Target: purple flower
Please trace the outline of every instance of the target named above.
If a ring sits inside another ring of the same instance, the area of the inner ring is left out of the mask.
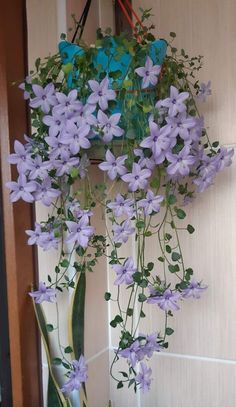
[[[161,128],[159,128],[157,124],[150,120],[149,124],[150,132],[150,136],[146,137],[140,144],[140,146],[144,148],[148,148],[152,151],[156,164],[158,164],[162,163],[165,159],[166,151],[171,147],[169,146],[174,146],[176,142],[177,141],[169,136],[170,132],[170,126],[165,126]]]
[[[78,93],[76,89],[72,89],[67,95],[61,92],[56,92],[56,97],[58,101],[58,103],[53,109],[53,116],[54,114],[61,115],[65,115],[66,118],[70,118],[74,116],[81,110],[81,106],[82,106],[81,102],[77,99]]]
[[[142,391],[144,393],[150,390],[151,380],[151,376],[152,372],[151,368],[148,368],[146,364],[142,362],[140,364],[140,370],[138,374],[136,375],[135,379],[137,384],[139,384]]]
[[[193,182],[197,187],[197,192],[202,192],[211,185],[213,184],[214,175],[210,174],[204,174],[206,175],[201,175],[201,176],[194,179]]]
[[[154,195],[153,191],[149,190],[148,190],[145,198],[138,201],[138,207],[140,207],[144,208],[144,211],[145,215],[149,215],[153,212],[159,212],[160,210],[160,204],[164,199],[164,197],[160,195]]]
[[[152,304],[157,304],[161,309],[166,311],[171,310],[175,311],[180,309],[180,308],[177,303],[177,300],[181,297],[180,293],[176,292],[177,293],[172,292],[170,289],[166,289],[164,293],[161,295],[157,294],[152,296],[147,299],[147,303]]]
[[[220,152],[218,155],[218,161],[217,170],[220,171],[224,169],[226,167],[230,166],[232,163],[232,157],[234,154],[234,148],[228,149],[223,146],[220,147]]]
[[[136,157],[140,157],[138,164],[143,168],[145,167],[151,170],[151,171],[155,168],[156,164],[154,159],[152,158],[154,157],[147,158],[149,157],[145,157],[143,149],[134,149],[134,154]]]
[[[55,137],[65,129],[66,123],[66,118],[60,114],[54,111],[53,115],[52,116],[48,115],[44,116],[42,120],[43,120],[43,123],[47,125],[49,128],[49,136],[54,137]]]
[[[94,80],[89,80],[88,83],[90,87],[93,92],[89,97],[87,101],[89,104],[93,104],[93,105],[98,103],[100,107],[102,110],[106,110],[108,107],[108,101],[116,99],[116,94],[114,90],[108,89],[109,84],[109,80],[107,76],[100,83]]]
[[[133,163],[132,170],[132,172],[124,175],[121,177],[123,181],[129,183],[129,187],[128,185],[129,190],[133,192],[139,189],[145,189],[148,183],[147,177],[148,179],[152,174],[151,170],[147,169],[142,169],[140,165],[136,163]]]
[[[31,165],[31,169],[29,175],[29,179],[32,180],[36,179],[37,178],[46,178],[48,174],[48,170],[51,169],[51,162],[49,161],[43,161],[41,156],[39,155],[38,155],[33,159],[32,160]]]
[[[117,276],[116,280],[114,282],[115,285],[119,285],[124,284],[128,285],[133,283],[133,275],[137,270],[134,266],[134,262],[132,258],[133,257],[128,257],[123,264],[124,265],[118,264],[116,264],[112,265],[112,267],[115,271]]]
[[[121,115],[122,114],[118,113],[113,114],[109,117],[101,110],[99,110],[97,115],[98,121],[98,127],[102,129],[104,136],[103,134],[102,140],[105,142],[109,142],[113,139],[113,135],[115,137],[121,137],[125,131],[122,129],[117,125],[120,119]]]
[[[23,90],[24,92],[23,96],[25,100],[28,100],[30,98],[30,94],[27,90],[26,92],[26,84],[31,84],[32,79],[31,76],[27,76],[25,80],[25,82],[24,82],[19,85],[19,89]]]
[[[117,177],[117,175],[121,176],[127,172],[127,170],[125,166],[124,165],[126,158],[127,160],[127,155],[122,156],[115,158],[115,157],[111,152],[110,150],[107,150],[106,155],[106,161],[105,161],[100,164],[99,163],[99,168],[103,171],[107,171],[110,179],[113,180]]]
[[[44,179],[40,185],[38,182],[37,186],[38,185],[37,191],[35,193],[35,197],[37,201],[41,201],[45,206],[50,206],[54,199],[61,195],[61,191],[58,189],[52,188],[51,184],[51,180],[50,177],[48,177]]]
[[[149,56],[147,56],[145,66],[143,67],[136,68],[135,71],[139,76],[143,78],[142,81],[142,88],[147,88],[150,84],[154,86],[156,85],[158,80],[158,76],[161,70],[161,66],[157,65],[153,65],[153,62]]]
[[[209,82],[207,84],[203,83],[201,83],[198,91],[197,98],[199,100],[203,102],[205,102],[208,96],[210,96],[212,94],[211,87],[211,81],[207,81]]]
[[[63,154],[69,154],[69,150],[68,146],[63,144],[58,137],[50,136],[46,137],[45,138],[46,143],[50,146],[49,155],[49,156],[51,159],[56,158],[62,155]]]
[[[33,84],[32,87],[33,91],[36,97],[30,100],[30,106],[33,108],[39,108],[39,106],[44,113],[49,113],[51,106],[54,106],[57,102],[55,95],[55,91],[53,83],[48,83],[44,89],[41,85]]]
[[[179,114],[175,117],[171,117],[171,116],[166,118],[166,122],[171,126],[171,136],[175,137],[179,136],[184,140],[189,140],[190,138],[190,134],[189,130],[195,127],[196,125],[196,119],[190,116],[187,116],[186,112],[184,112]]]
[[[140,344],[138,340],[136,340],[128,347],[119,351],[119,355],[127,359],[128,363],[134,368],[136,364],[143,358],[143,354],[140,354]],[[141,355],[141,359],[140,358]]]
[[[67,125],[67,129],[60,138],[60,141],[64,144],[69,145],[70,150],[73,155],[77,154],[80,150],[80,148],[82,148],[86,149],[90,148],[91,144],[87,137],[89,133],[90,129],[90,126],[86,124],[82,124],[81,126],[77,127],[74,123],[70,122]]]
[[[38,291],[30,292],[29,294],[35,301],[35,303],[40,304],[44,301],[51,302],[55,302],[56,300],[56,290],[52,288],[47,288],[44,282],[40,282],[39,285],[39,289]]]
[[[30,236],[27,243],[30,245],[38,244],[39,240],[40,239],[43,232],[42,233],[41,225],[36,222],[35,223],[35,230],[27,230],[25,231],[28,236]]]
[[[17,169],[19,173],[24,173],[28,170],[32,168],[32,161],[31,156],[27,150],[26,150],[24,145],[17,140],[15,140],[14,145],[14,149],[15,153],[10,154],[8,158],[8,162],[12,164],[17,164]]]
[[[167,153],[166,156],[167,159],[170,163],[167,168],[167,173],[170,175],[174,176],[178,175],[182,176],[186,176],[188,175],[190,171],[190,167],[195,163],[196,159],[194,156],[190,155],[190,150],[188,146],[186,146],[177,154]]]
[[[69,373],[69,378],[66,383],[65,383],[61,389],[61,391],[66,393],[70,393],[75,390],[79,390],[81,387],[82,383],[86,382],[86,381],[88,377],[87,372],[88,368],[83,355],[81,355],[79,359],[79,361],[75,360],[72,361],[73,370]]]
[[[41,247],[44,251],[50,250],[52,248],[56,250],[58,249],[58,245],[60,241],[60,238],[56,237],[55,238],[55,234],[54,230],[49,230],[51,231],[42,232],[42,233],[37,242],[37,245]]]
[[[126,243],[128,239],[129,235],[133,234],[135,232],[135,228],[130,226],[132,225],[131,224],[129,220],[125,220],[121,225],[113,224],[112,231],[113,229],[114,238],[113,236],[113,241],[117,243]]]
[[[149,335],[144,335],[140,334],[141,338],[142,336],[145,338],[145,342],[146,342],[143,347],[142,350],[147,357],[151,358],[154,352],[159,352],[162,348],[160,345],[157,341],[158,336],[157,333],[153,333]]]
[[[65,174],[69,174],[72,167],[77,166],[79,163],[79,158],[74,157],[70,157],[70,155],[67,151],[61,153],[61,159],[59,160],[55,160],[54,163],[55,168],[57,169],[56,174],[57,176],[61,176]]]
[[[65,222],[68,228],[69,232],[69,234],[65,241],[68,243],[72,243],[78,245],[79,245],[85,249],[88,245],[89,240],[94,233],[95,230],[94,227],[90,226],[88,221],[88,217],[87,216],[83,216],[78,222],[68,221]]]
[[[193,297],[194,299],[198,299],[200,298],[202,293],[207,289],[207,286],[201,286],[201,283],[199,283],[195,280],[193,279],[189,284],[187,288],[182,291],[182,297],[184,298],[188,298]]]
[[[115,201],[107,203],[107,207],[111,209],[116,217],[122,216],[123,215],[127,215],[128,217],[132,217],[134,212],[133,206],[134,202],[134,200],[130,198],[129,199],[125,199],[120,193],[118,193],[115,199]]]
[[[32,192],[36,191],[37,187],[37,186],[36,182],[32,181],[28,182],[26,177],[24,174],[20,174],[18,178],[17,182],[7,182],[6,184],[7,188],[11,189],[11,191],[10,198],[11,202],[15,202],[21,199],[27,202],[31,203],[35,200],[33,195]]]
[[[86,105],[82,105],[80,110],[78,113],[80,119],[87,124],[96,126],[95,125],[97,124],[97,120],[95,116],[91,113],[95,113],[94,112],[96,108],[96,105],[88,104],[84,104]]]
[[[170,90],[170,97],[165,99],[158,102],[157,107],[159,106],[163,106],[168,108],[168,115],[172,117],[176,115],[185,111],[186,110],[186,106],[183,102],[189,97],[189,93],[185,92],[179,93],[178,89],[171,85]]]

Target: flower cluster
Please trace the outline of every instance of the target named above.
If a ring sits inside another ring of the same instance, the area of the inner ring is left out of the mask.
[[[9,162],[17,167],[18,179],[7,183],[11,201],[39,202],[52,210],[46,221],[35,224],[35,229],[26,231],[29,245],[36,245],[45,250],[60,249],[60,259],[53,276],[49,272],[48,283],[40,282],[38,290],[29,293],[36,303],[55,302],[57,290],[74,289],[78,273],[89,271],[97,264],[98,258],[106,252],[115,275],[114,282],[118,294],[113,299],[111,293],[105,293],[105,300],[117,301],[118,313],[110,323],[113,328],[119,326],[121,331],[119,346],[115,351],[114,362],[118,362],[120,357],[127,359],[128,372],[117,379],[119,388],[126,382],[145,391],[151,387],[151,370],[145,362],[168,345],[167,338],[174,331],[167,324],[174,311],[180,310],[182,301],[189,298],[198,299],[207,287],[193,277],[193,270],[184,264],[179,234],[184,228],[190,234],[194,232],[193,226],[179,227],[178,222],[187,217],[181,206],[192,200],[196,192],[203,192],[213,181],[217,173],[231,164],[233,151],[209,141],[203,118],[198,116],[195,100],[204,101],[211,93],[210,84],[197,86],[192,90],[186,75],[179,75],[178,64],[170,57],[165,58],[165,68],[150,56],[147,47],[144,60],[139,44],[131,45],[134,56],[125,77],[121,79],[122,71],[99,72],[93,64],[83,71],[84,65],[75,67],[82,72],[72,76],[72,86],[65,72],[62,82],[49,73],[45,80],[45,68],[19,85],[30,105],[34,130],[32,137],[25,136],[25,142],[14,141],[14,151],[8,158]],[[145,318],[145,309],[152,306],[165,314],[165,326],[162,332],[149,334],[138,334],[140,318]],[[68,393],[79,389],[87,379],[87,366],[82,355],[78,361],[73,360],[69,366],[68,379],[62,388],[63,392]],[[93,208],[98,204],[103,206],[111,223],[111,232],[104,236],[97,235],[91,221]],[[102,158],[98,166],[106,178],[103,185],[96,185],[91,176],[89,168],[94,157],[93,145],[102,149]],[[157,239],[158,247],[154,264],[146,259],[145,246],[150,236]],[[136,255],[123,258],[122,247],[131,238],[136,246]],[[126,311],[120,304],[120,295],[124,288],[128,294],[128,303]],[[109,183],[122,186],[113,198],[107,194]],[[79,261],[72,262],[72,254],[79,256]],[[68,273],[69,267],[74,269],[73,277]],[[198,92],[192,97],[195,88]],[[61,65],[58,73],[62,74]]]

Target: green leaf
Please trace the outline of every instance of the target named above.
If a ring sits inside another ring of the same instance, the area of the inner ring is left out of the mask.
[[[170,246],[168,245],[167,244],[165,248],[167,252],[167,253],[171,253],[172,250]]]
[[[172,260],[174,261],[178,261],[181,257],[181,255],[179,253],[175,252],[173,252],[171,256]]]
[[[175,273],[179,271],[180,270],[178,265],[177,264],[175,265],[168,265],[168,268],[171,273]]]
[[[63,259],[63,260],[64,261],[60,262],[60,266],[64,268],[65,268],[69,267],[69,263],[70,264],[68,260],[67,259]]]
[[[147,267],[148,271],[152,271],[154,267],[154,263],[153,262],[149,262],[147,265]]]
[[[176,33],[174,32],[170,32],[170,37],[175,38],[176,37]]]
[[[140,317],[143,318],[146,316],[144,312],[142,310],[140,313]]]
[[[145,294],[141,293],[138,295],[138,301],[141,302],[145,302],[147,298]]]
[[[168,196],[167,201],[169,205],[172,205],[176,203],[176,199],[175,195],[172,194]]]
[[[174,331],[172,328],[168,327],[166,329],[166,335],[170,336],[171,335],[175,332]]]
[[[115,320],[113,320],[110,322],[110,326],[114,328],[118,327],[117,326],[117,324]]]
[[[123,318],[119,315],[116,315],[114,319],[115,322],[118,323],[122,323],[123,322]]]
[[[136,227],[139,229],[143,229],[145,226],[145,222],[141,220],[137,222],[136,223]]]
[[[117,385],[117,389],[119,389],[123,387],[124,386],[122,381],[119,381]]]
[[[71,346],[67,346],[64,350],[64,351],[67,355],[68,352],[68,354],[73,352],[73,348],[72,350]]]
[[[52,363],[55,365],[61,365],[62,363],[62,359],[60,358],[53,358]]]
[[[164,262],[166,260],[162,257],[158,257],[158,259],[160,262]]]
[[[119,373],[120,373],[124,376],[122,377],[128,378],[128,374],[126,372],[120,371]]]
[[[155,189],[158,189],[160,185],[160,181],[159,178],[153,178],[150,183],[150,186]]]
[[[128,308],[127,310],[127,314],[128,316],[132,316],[133,314],[133,309],[132,308]]]
[[[54,329],[53,325],[51,324],[46,324],[47,333],[48,332],[52,332]]]
[[[195,230],[193,226],[189,224],[187,226],[187,230],[190,234],[194,233]]]
[[[175,209],[176,214],[179,219],[184,219],[186,216],[186,214],[182,209],[176,208]]]
[[[107,292],[104,294],[104,299],[107,301],[109,301],[111,297],[111,293]]]

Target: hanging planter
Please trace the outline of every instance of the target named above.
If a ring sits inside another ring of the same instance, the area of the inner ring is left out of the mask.
[[[111,374],[120,389],[125,385],[133,389],[149,390],[151,383],[151,370],[147,363],[155,352],[160,352],[168,347],[168,337],[174,333],[171,323],[172,314],[181,308],[181,302],[191,297],[199,299],[206,286],[194,278],[192,268],[185,264],[181,244],[181,233],[194,233],[194,227],[185,220],[186,216],[183,206],[192,201],[197,192],[202,192],[212,183],[217,173],[231,164],[232,150],[227,150],[216,142],[211,143],[196,105],[196,99],[205,101],[210,92],[210,83],[200,85],[195,76],[202,64],[202,56],[190,58],[182,49],[180,54],[172,44],[175,34],[170,32],[170,41],[155,39],[145,24],[148,11],[133,27],[133,36],[112,36],[109,30],[103,32],[99,29],[95,46],[87,46],[81,42],[75,44],[62,40],[59,45],[60,54],[48,58],[43,62],[36,60],[36,71],[21,85],[29,102],[34,131],[24,145],[16,141],[14,153],[9,156],[9,163],[17,165],[19,176],[17,181],[8,183],[12,203],[20,199],[31,203],[38,201],[52,210],[47,220],[35,225],[35,230],[27,231],[29,245],[35,244],[46,250],[60,248],[60,259],[54,270],[48,270],[48,282],[40,282],[39,288],[30,293],[45,346],[49,368],[49,393],[48,406],[71,406],[70,395],[74,390],[80,390],[81,405],[87,406],[85,383],[87,379],[87,367],[84,357],[84,315],[86,272],[92,271],[102,255],[107,255],[114,274],[114,284],[118,294],[105,293],[105,301],[117,301],[117,311],[110,322],[111,329],[119,329],[120,335],[111,365]],[[50,336],[56,328],[44,316],[41,305],[44,301],[57,302],[58,292],[73,290],[72,306],[68,316],[70,328],[70,343],[64,348],[59,344],[60,353],[56,359],[51,357]],[[139,329],[140,321],[151,307],[164,314],[164,327],[159,326],[158,331],[141,333]],[[97,235],[91,218],[95,205],[102,205],[111,227],[106,236]],[[98,167],[106,177],[104,184],[95,185],[88,169],[93,159],[99,161]],[[66,373],[64,384],[59,387],[53,373],[52,363],[63,365]],[[122,248],[133,237],[137,256],[124,258]],[[154,260],[146,257],[146,247],[153,244],[154,239],[158,246]],[[120,306],[123,291],[128,293],[127,305]],[[120,371],[119,364],[125,358],[128,369]],[[88,2],[82,20],[87,17],[89,6]],[[114,194],[110,191],[116,191],[116,185],[121,192]]]

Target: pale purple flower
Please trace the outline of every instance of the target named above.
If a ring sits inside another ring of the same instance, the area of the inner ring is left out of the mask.
[[[51,162],[49,161],[43,161],[41,156],[39,155],[37,155],[33,160],[32,158],[31,168],[29,174],[29,178],[30,180],[34,180],[37,178],[41,178],[43,179],[47,177],[48,175],[48,170],[51,169]]]
[[[94,104],[93,105],[98,103],[100,108],[105,111],[108,107],[108,101],[116,99],[116,92],[113,90],[108,88],[109,86],[109,80],[107,76],[100,83],[95,80],[89,80],[88,83],[90,87],[93,92],[89,97],[87,101],[87,103],[92,104]]]
[[[96,109],[96,104],[92,105],[93,104],[84,104],[86,105],[82,105],[80,110],[78,113],[79,118],[83,120],[82,121],[86,123],[87,124],[96,126],[95,125],[97,124],[97,120],[95,116],[93,114]]]
[[[161,346],[157,341],[158,337],[158,334],[156,333],[151,333],[153,334],[145,335],[142,334],[138,335],[145,338],[145,343],[143,346],[142,350],[145,355],[149,358],[151,358],[154,352],[158,352],[161,351],[162,347]]]
[[[70,371],[69,377],[65,384],[62,386],[61,391],[66,393],[70,393],[74,391],[75,390],[80,390],[82,383],[86,382],[88,376],[87,374],[88,368],[83,355],[81,355],[79,359],[79,361],[75,360],[72,361],[73,370]]]
[[[91,144],[87,137],[89,133],[90,129],[90,126],[86,124],[82,124],[82,125],[77,127],[75,123],[69,122],[67,125],[66,130],[60,138],[60,142],[64,144],[68,145],[70,150],[73,155],[77,154],[80,150],[82,148],[87,149],[91,147]]]
[[[132,217],[134,213],[134,207],[133,209],[134,201],[134,200],[130,198],[126,199],[119,193],[116,196],[115,201],[109,202],[107,205],[108,208],[112,209],[114,216],[118,217],[123,215],[127,215],[128,217]]]
[[[228,149],[223,146],[220,147],[220,152],[218,155],[218,161],[217,170],[220,171],[224,169],[226,167],[230,166],[232,163],[232,157],[234,154],[234,148]]]
[[[62,152],[61,155],[61,159],[59,160],[55,160],[54,163],[55,168],[57,169],[56,174],[57,176],[61,176],[65,174],[69,174],[72,167],[75,167],[79,165],[80,159],[75,157],[70,157],[70,154],[67,152]]]
[[[201,165],[199,168],[199,175],[204,176],[215,176],[218,170],[219,160],[219,155],[215,155],[211,157],[207,156],[204,152],[201,157]]]
[[[178,89],[171,85],[170,90],[170,97],[160,101],[159,100],[157,106],[163,106],[168,108],[168,115],[173,117],[174,116],[185,111],[186,110],[186,106],[183,102],[189,97],[189,93],[187,92],[183,92],[179,93]]]
[[[144,211],[145,215],[149,215],[153,212],[159,212],[160,210],[160,204],[164,199],[165,198],[161,195],[155,195],[152,190],[148,190],[146,196],[146,198],[144,198],[139,201],[138,202],[138,207],[144,208]]]
[[[43,117],[43,123],[47,125],[49,128],[48,134],[52,137],[56,137],[59,134],[65,129],[66,123],[66,118],[60,114],[54,111],[52,117],[51,115],[47,115]]]
[[[127,160],[127,155],[125,155],[115,158],[115,157],[111,152],[110,150],[107,150],[106,155],[106,161],[102,162],[98,167],[103,171],[107,171],[108,175],[111,180],[114,180],[117,176],[117,175],[121,176],[125,174],[127,171],[126,167],[124,165],[126,158]]]
[[[190,155],[190,151],[189,146],[185,146],[178,154],[166,153],[166,157],[170,164],[168,165],[167,169],[167,173],[172,176],[186,176],[189,174],[191,166],[195,163],[196,159],[194,156]]]
[[[42,233],[41,225],[36,222],[35,223],[35,230],[27,230],[25,231],[26,233],[29,237],[27,244],[30,245],[38,244],[40,238],[43,232]]]
[[[54,230],[50,230],[52,231],[48,231],[42,232],[42,233],[38,240],[36,244],[42,248],[45,251],[52,249],[52,248],[56,250],[58,249],[58,245],[61,239],[59,237],[55,237],[55,233]]]
[[[121,177],[123,181],[129,183],[129,187],[128,185],[129,190],[133,192],[139,189],[145,189],[148,184],[148,180],[146,179],[150,177],[152,173],[150,169],[143,169],[139,164],[135,163],[133,163],[132,170],[132,172],[124,175]]]
[[[213,174],[204,174],[206,175],[201,175],[193,180],[193,182],[197,187],[197,192],[202,192],[211,185],[213,184],[214,176]]]
[[[201,137],[204,127],[204,118],[202,117],[195,117],[195,126],[189,130],[190,134],[190,137],[192,141],[198,142],[200,137]]]
[[[26,149],[24,145],[17,140],[15,140],[14,145],[14,149],[15,153],[10,154],[8,158],[8,162],[12,164],[16,164],[17,165],[17,169],[19,173],[24,173],[30,169],[32,168],[32,160],[31,156],[27,150]]]
[[[142,362],[140,364],[140,369],[138,374],[136,375],[135,380],[137,384],[139,384],[142,391],[144,393],[150,390],[151,380],[151,376],[152,372],[151,368],[148,368],[146,364]]]
[[[124,265],[118,264],[116,264],[112,265],[112,267],[116,273],[117,277],[115,281],[114,282],[115,285],[119,285],[124,284],[128,285],[133,283],[133,275],[137,270],[134,265],[134,262],[132,257],[128,257],[123,264]]]
[[[203,286],[194,279],[191,279],[193,280],[189,283],[188,287],[182,290],[182,297],[184,298],[188,298],[193,297],[194,299],[198,299],[200,298],[202,293],[207,289],[207,286]]]
[[[152,158],[154,157],[145,157],[143,149],[134,149],[134,154],[136,157],[140,157],[138,164],[143,168],[145,167],[151,170],[151,171],[155,168],[156,164],[154,159]]]
[[[51,181],[50,177],[48,177],[44,179],[40,185],[38,182],[37,186],[38,184],[37,190],[34,195],[36,200],[39,201],[40,201],[46,206],[50,206],[53,201],[58,197],[61,195],[61,191],[58,189],[52,188]]]
[[[57,102],[55,95],[55,89],[53,83],[48,83],[44,88],[41,86],[37,84],[33,84],[32,87],[34,93],[36,97],[31,99],[30,102],[30,106],[33,108],[38,108],[40,107],[43,112],[47,114],[50,110],[52,105],[53,107]]]
[[[27,76],[25,80],[25,82],[24,82],[19,85],[19,89],[20,89],[24,91],[23,96],[25,100],[28,100],[30,98],[30,94],[26,89],[26,83],[29,84],[31,84],[32,79],[31,76]]]
[[[67,95],[61,92],[56,92],[56,97],[58,101],[58,103],[53,109],[53,116],[56,112],[57,115],[65,115],[66,118],[70,118],[76,115],[81,110],[82,104],[77,98],[78,97],[78,93],[76,89],[72,89]]]
[[[149,123],[150,132],[150,136],[146,137],[140,144],[140,146],[144,148],[148,148],[152,151],[156,164],[160,164],[161,163],[165,160],[166,152],[167,152],[169,148],[174,146],[176,142],[176,140],[169,135],[170,133],[170,126],[165,126],[161,128],[159,128],[157,124],[155,122],[151,121]]]
[[[39,282],[39,287],[38,291],[30,292],[29,293],[30,296],[34,299],[35,303],[40,304],[44,301],[51,302],[55,302],[56,300],[56,290],[52,288],[47,288],[44,282]]]
[[[179,305],[177,303],[178,299],[181,297],[180,293],[176,292],[176,293],[171,291],[170,289],[166,289],[164,293],[162,295],[158,294],[152,296],[147,299],[147,303],[152,304],[156,304],[163,310],[167,311],[171,310],[175,311],[180,309]]]
[[[125,220],[121,225],[113,224],[112,230],[114,235],[113,237],[113,241],[117,243],[126,243],[130,235],[134,233],[135,232],[135,228],[131,226],[131,224],[129,220]]]
[[[113,139],[113,135],[115,137],[120,137],[124,134],[124,130],[119,127],[118,125],[121,115],[122,114],[118,113],[113,114],[109,117],[101,110],[99,110],[97,116],[99,129],[100,127],[103,132],[103,135],[102,140],[105,142],[109,142]]]
[[[64,154],[69,154],[69,149],[68,145],[63,144],[60,140],[60,138],[52,136],[46,136],[45,139],[46,143],[50,146],[49,153],[50,160],[58,157]]]
[[[16,182],[11,181],[6,183],[7,188],[11,189],[11,191],[10,198],[11,202],[15,202],[21,199],[25,201],[31,203],[35,201],[34,197],[32,193],[37,190],[37,186],[36,182],[32,181],[28,181],[25,175],[24,174],[20,174]]]
[[[203,83],[201,83],[197,94],[197,99],[203,102],[205,102],[208,96],[210,96],[212,94],[211,87],[211,81],[207,81],[209,82],[207,84]]]
[[[140,353],[140,344],[138,340],[135,340],[130,346],[126,348],[119,351],[119,355],[127,359],[128,363],[134,368],[137,363],[142,359],[144,355]]]
[[[153,61],[152,60],[148,55],[146,59],[145,65],[146,66],[135,69],[135,71],[139,76],[143,78],[142,81],[142,88],[147,88],[150,84],[154,86],[157,84],[158,78],[159,73],[160,75],[161,70],[161,66],[157,65],[153,65]]]
[[[187,116],[186,112],[184,112],[179,114],[175,117],[171,117],[171,116],[166,118],[166,122],[171,126],[171,136],[174,137],[180,136],[183,140],[189,140],[190,138],[190,134],[189,130],[195,127],[196,125],[196,121],[194,117],[188,116]]]
[[[78,222],[68,221],[65,222],[67,226],[69,231],[66,240],[67,243],[72,243],[78,246],[79,245],[85,249],[88,245],[89,240],[94,233],[95,230],[94,227],[90,226],[88,221],[88,217],[86,216],[81,217]]]

